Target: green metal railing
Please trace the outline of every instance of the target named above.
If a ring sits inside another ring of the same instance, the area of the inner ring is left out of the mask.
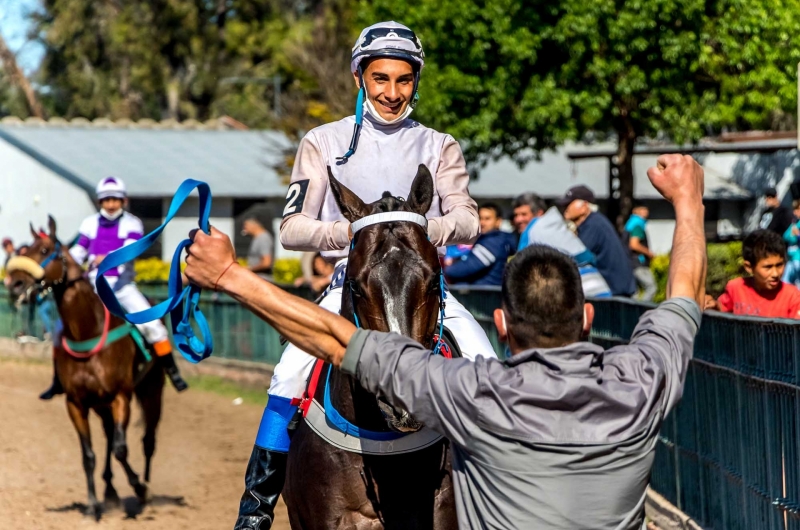
[[[706,528],[739,530],[770,529],[800,529],[800,421],[800,323],[750,318],[706,313],[696,342],[694,359],[690,363],[682,401],[663,423],[650,482],[656,490]],[[215,344],[215,357],[244,360],[275,364],[284,348],[276,331],[229,298],[212,293],[203,295],[201,306],[211,326]],[[642,313],[654,306],[623,299],[593,300],[596,310],[591,340],[608,348],[627,342]],[[450,290],[485,329],[498,354],[503,354],[492,321],[492,313],[500,304],[499,289],[455,286]],[[42,338],[43,328],[36,314],[14,312],[7,303],[0,303],[0,336],[14,336],[22,332]],[[139,285],[144,293],[155,301],[163,299],[166,287]],[[295,294],[311,299],[310,290],[288,289]]]
[[[800,422],[800,322],[751,318],[705,313],[695,346],[694,358],[690,364],[681,402],[666,419],[661,431],[651,478],[653,488],[706,528],[731,530],[800,529]],[[641,314],[649,308],[627,300],[594,301],[597,313],[593,330],[593,341],[609,346],[626,342]]]

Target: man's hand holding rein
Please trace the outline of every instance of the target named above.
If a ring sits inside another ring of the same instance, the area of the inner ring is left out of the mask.
[[[205,289],[214,289],[224,292],[238,301],[272,326],[278,328],[288,340],[305,351],[338,367],[344,355],[346,347],[356,329],[354,325],[338,315],[323,309],[308,301],[292,295],[273,285],[237,263],[234,249],[229,237],[212,226],[209,235],[197,229],[190,234],[193,244],[188,249],[185,273],[191,282]]]

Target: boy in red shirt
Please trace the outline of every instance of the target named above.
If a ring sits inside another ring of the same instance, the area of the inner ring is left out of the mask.
[[[744,261],[744,267],[750,277],[742,277],[729,281],[723,294],[715,301],[709,296],[706,301],[706,309],[714,309],[735,314],[771,318],[785,318],[800,319],[800,289],[781,280],[786,262],[786,245],[780,236],[770,230],[756,230],[747,236],[743,242],[742,253]]]

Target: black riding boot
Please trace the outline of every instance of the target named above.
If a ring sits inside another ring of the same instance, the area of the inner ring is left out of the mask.
[[[49,400],[56,396],[56,395],[63,394],[64,390],[54,366],[53,378],[52,383],[50,388],[41,394],[40,394],[39,398],[42,400]]]
[[[160,366],[161,366],[175,388],[178,392],[182,392],[188,388],[188,385],[182,377],[176,364],[172,353],[168,353],[168,354],[156,357]]]
[[[284,485],[288,454],[269,450],[254,446],[247,468],[245,478],[245,491],[240,502],[239,515],[233,530],[270,530],[274,519],[274,510]]]

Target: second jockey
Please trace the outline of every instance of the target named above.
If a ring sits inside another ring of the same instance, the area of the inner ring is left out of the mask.
[[[77,263],[82,265],[88,262],[90,282],[95,285],[98,265],[107,254],[143,237],[143,226],[140,219],[124,210],[127,199],[124,181],[115,177],[106,177],[96,186],[96,194],[100,209],[98,213],[86,218],[80,226],[78,240],[70,249],[70,254]],[[170,379],[173,385],[180,392],[189,387],[181,376],[172,355],[172,348],[166,327],[159,319],[136,326],[154,350],[158,362]],[[148,300],[143,296],[134,283],[134,272],[132,262],[108,271],[106,278],[123,308],[129,313],[142,311],[150,307]],[[56,372],[52,387],[39,397],[49,399],[63,391]]]
[[[428,128],[409,118],[417,100],[420,75],[424,65],[424,54],[420,41],[410,29],[395,22],[383,22],[362,30],[352,52],[351,68],[363,107],[356,115],[312,129],[301,141],[295,160],[280,232],[281,243],[286,249],[321,252],[328,260],[337,260],[333,283],[319,305],[333,312],[341,310],[342,282],[352,233],[348,222],[340,212],[328,184],[328,166],[336,179],[367,203],[380,199],[384,190],[401,197],[408,195],[419,164],[425,164],[434,176],[435,197],[427,214],[429,239],[436,247],[471,242],[479,235],[479,219],[476,204],[468,193],[469,176],[460,146],[453,137]],[[275,368],[269,391],[269,397],[245,476],[245,489],[235,530],[266,530],[272,525],[274,508],[283,487],[289,444],[288,425],[297,412],[296,402],[302,395],[315,359],[290,344]],[[464,356],[471,359],[493,350],[484,331],[471,315],[450,293],[447,298],[444,323],[453,333]]]

